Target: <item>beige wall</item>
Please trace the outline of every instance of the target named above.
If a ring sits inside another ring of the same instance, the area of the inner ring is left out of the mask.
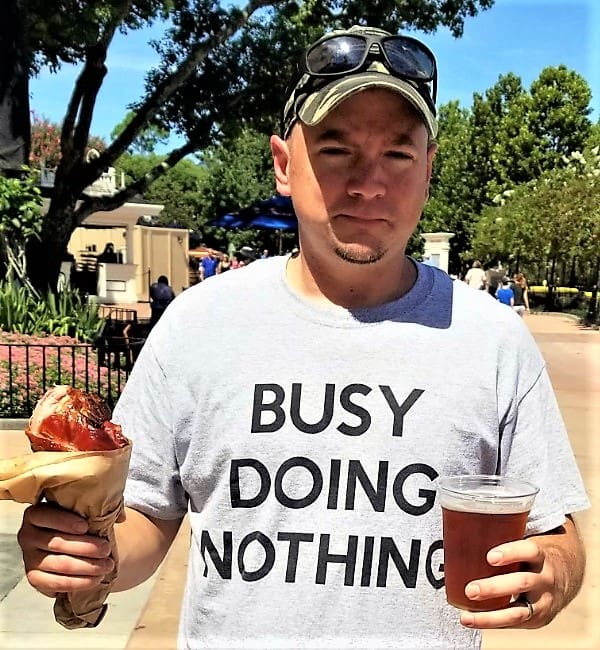
[[[94,245],[96,246],[95,254],[100,254],[104,249],[106,244],[112,242],[115,247],[115,251],[125,253],[126,245],[126,227],[91,228],[79,227],[73,231],[68,246],[68,251],[75,256],[77,262],[81,264],[82,260],[81,255],[86,251],[86,247]]]
[[[186,230],[132,225],[127,227],[118,226],[103,228],[78,227],[71,236],[68,247],[69,252],[73,254],[78,262],[82,261],[81,257],[87,246],[96,245],[96,255],[101,253],[108,242],[114,243],[116,251],[122,251],[124,261],[135,266],[135,286],[138,301],[149,301],[148,289],[149,283],[156,281],[159,275],[166,275],[176,295],[189,286],[188,261],[188,234]]]
[[[133,236],[134,257],[132,261],[138,266],[137,289],[138,296],[145,296],[138,300],[148,300],[148,281],[151,283],[157,280],[159,275],[166,275],[173,290],[178,294],[189,286],[188,267],[188,234],[186,230],[163,228],[155,228],[144,226],[135,226]]]

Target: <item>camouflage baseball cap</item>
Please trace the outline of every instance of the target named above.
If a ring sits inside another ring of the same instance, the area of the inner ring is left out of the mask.
[[[304,72],[293,86],[283,109],[281,130],[283,138],[287,138],[296,120],[310,126],[316,125],[341,103],[354,94],[368,88],[384,88],[398,93],[408,100],[421,116],[431,139],[435,138],[438,130],[435,107],[435,98],[431,88],[431,82],[437,83],[437,71],[433,80],[427,81],[411,78],[404,74],[400,76],[381,60],[371,60],[370,55],[367,67],[362,66],[357,69],[325,76],[314,75],[309,72]],[[340,36],[355,36],[380,38],[393,37],[389,32],[371,27],[354,26],[347,30],[335,31],[325,37]],[[420,45],[429,52],[425,46],[415,39],[400,36],[396,38]],[[309,47],[307,52],[314,48],[315,44]]]

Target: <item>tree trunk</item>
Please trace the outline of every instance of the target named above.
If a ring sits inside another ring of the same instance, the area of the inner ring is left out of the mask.
[[[2,4],[2,17],[0,21],[0,174],[13,177],[21,174],[21,167],[28,163],[30,144],[29,88],[28,83],[31,56],[24,42],[24,35],[21,0],[5,0]]]
[[[124,13],[116,17],[101,39],[87,48],[83,68],[76,81],[62,125],[61,138],[61,159],[58,165],[49,209],[44,218],[40,241],[30,241],[27,248],[27,267],[29,276],[36,289],[43,292],[49,290],[56,293],[61,261],[66,252],[71,234],[87,215],[96,210],[109,210],[118,207],[135,193],[142,193],[155,180],[185,156],[198,148],[190,142],[174,150],[148,174],[112,197],[92,198],[83,196],[84,190],[109,166],[122,154],[144,127],[161,109],[163,104],[197,68],[213,49],[232,36],[248,19],[249,15],[262,6],[270,4],[271,0],[255,0],[249,4],[249,13],[234,11],[211,37],[197,43],[175,71],[166,77],[136,109],[134,117],[111,145],[96,159],[86,162],[85,155],[94,106],[106,72],[105,62],[107,49],[114,33],[130,10],[128,1],[120,3]],[[20,0],[9,0],[12,5],[19,6]]]
[[[545,306],[545,311],[556,311],[555,289],[554,282],[555,284],[556,256],[554,256],[551,263],[551,267],[547,290]]]
[[[600,282],[600,256],[596,260],[594,275],[594,284],[592,289],[592,293],[588,309],[584,322],[588,325],[594,325],[598,323],[599,316],[598,301],[598,293]]]
[[[61,263],[66,253],[68,244],[71,234],[77,225],[74,213],[77,199],[69,190],[63,187],[61,192],[60,184],[55,190],[48,212],[45,216],[40,240],[33,239],[29,241],[27,249],[27,265],[28,275],[34,287],[39,291],[44,292],[49,291],[56,293]]]

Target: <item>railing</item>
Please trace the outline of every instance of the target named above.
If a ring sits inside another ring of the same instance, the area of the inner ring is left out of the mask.
[[[100,305],[98,309],[99,316],[102,318],[118,321],[137,322],[137,310],[119,307],[115,307],[111,305]]]
[[[112,408],[121,393],[145,339],[124,339],[120,337],[105,337],[96,344],[10,343],[0,342],[0,417],[11,418],[25,418],[30,416],[36,403],[46,390],[56,384],[67,384],[100,395]]]

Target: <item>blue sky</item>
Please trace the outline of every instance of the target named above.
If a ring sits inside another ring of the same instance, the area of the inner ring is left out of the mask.
[[[600,37],[600,2],[596,0],[497,0],[492,8],[466,21],[463,38],[455,40],[445,28],[432,35],[420,35],[436,54],[439,70],[438,105],[457,99],[463,107],[471,107],[474,92],[482,93],[496,83],[499,76],[512,72],[520,77],[527,89],[545,67],[562,64],[584,76],[592,91],[592,120],[600,120]],[[146,30],[116,36],[109,52],[107,77],[99,94],[91,132],[108,140],[111,131],[124,117],[128,104],[142,96],[144,73],[158,60],[147,41],[161,33]],[[45,71],[30,83],[31,109],[54,122],[61,122],[77,72],[72,66],[56,74]]]

